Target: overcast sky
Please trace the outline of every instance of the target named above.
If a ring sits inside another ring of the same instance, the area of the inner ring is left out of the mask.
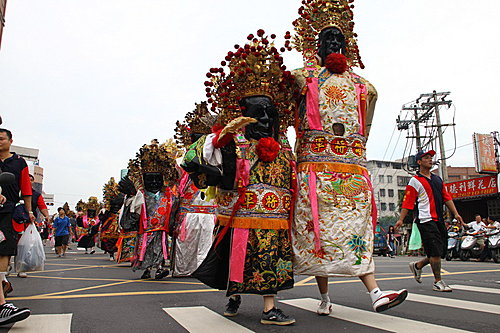
[[[205,74],[209,68],[217,66],[234,44],[245,42],[245,37],[260,28],[280,36],[291,29],[301,0],[140,0],[44,0],[17,0],[8,2],[0,59],[0,112],[5,126],[14,132],[14,144],[40,149],[40,159],[45,175],[44,191],[55,194],[56,206],[68,201],[71,207],[81,198],[102,194],[102,187],[112,175],[116,178],[141,145],[157,137],[161,142],[173,136],[175,123],[204,98]],[[406,132],[393,131],[402,105],[415,99],[422,93],[450,90],[454,108],[442,110],[442,123],[450,123],[455,113],[458,150],[447,164],[455,166],[473,166],[472,132],[488,133],[499,129],[498,95],[500,36],[498,19],[500,0],[356,0],[354,13],[361,55],[367,69],[355,71],[370,81],[378,89],[379,97],[368,147],[368,159],[394,160],[402,157],[406,142]],[[285,62],[289,68],[301,67],[301,55],[294,51],[285,53]],[[450,128],[446,137],[446,148],[451,154],[455,144]]]

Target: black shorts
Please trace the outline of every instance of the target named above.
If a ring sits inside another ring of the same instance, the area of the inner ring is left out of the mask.
[[[0,213],[0,230],[4,235],[6,239],[0,243],[0,256],[15,256],[17,253],[17,247],[18,233],[14,229],[12,223],[12,213]]]
[[[68,245],[69,237],[69,235],[65,235],[61,236],[55,236],[55,246],[58,247],[64,245]]]
[[[444,222],[432,221],[427,222],[423,223],[418,222],[417,225],[420,232],[423,245],[425,253],[427,257],[438,257],[445,258],[447,250],[447,231]]]

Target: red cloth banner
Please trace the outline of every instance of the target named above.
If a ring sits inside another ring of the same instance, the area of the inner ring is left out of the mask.
[[[446,188],[452,197],[454,199],[470,197],[485,195],[490,194],[498,193],[498,188],[497,175],[493,176],[490,176],[459,181],[445,184]]]

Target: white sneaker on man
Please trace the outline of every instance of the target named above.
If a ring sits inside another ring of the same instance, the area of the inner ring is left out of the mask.
[[[20,272],[16,275],[20,278],[27,278],[28,276],[26,272]]]
[[[434,283],[433,285],[433,289],[434,291],[445,292],[452,292],[452,288],[447,285],[447,284],[442,280],[439,281]]]
[[[332,303],[329,302],[325,300],[322,300],[319,305],[317,310],[317,314],[322,316],[326,316],[331,314],[332,310]]]
[[[421,275],[422,273],[422,269],[418,269],[416,266],[417,262],[410,262],[409,264],[409,268],[410,270],[413,274],[415,279],[418,283],[422,283]]]

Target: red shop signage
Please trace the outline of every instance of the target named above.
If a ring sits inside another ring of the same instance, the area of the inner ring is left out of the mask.
[[[498,189],[497,176],[490,176],[459,181],[445,184],[446,188],[452,197],[454,199],[461,198],[478,196],[482,195],[498,193]]]

